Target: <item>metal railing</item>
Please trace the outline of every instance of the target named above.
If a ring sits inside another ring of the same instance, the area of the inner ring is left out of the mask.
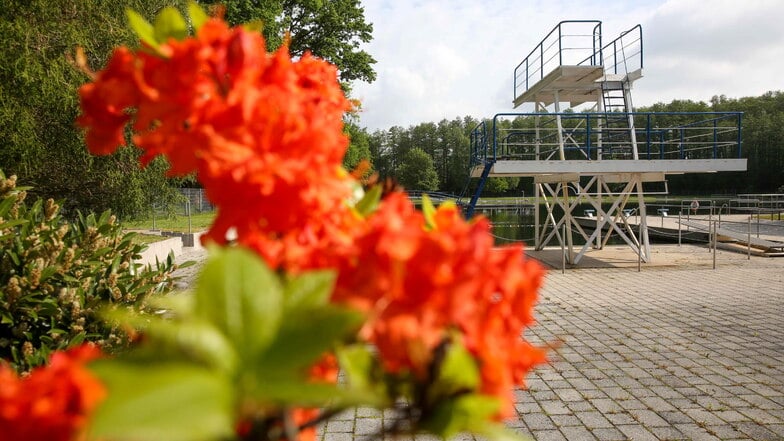
[[[559,22],[516,67],[514,71],[514,99],[526,91],[549,72],[561,65],[598,65],[602,62],[601,21],[595,20],[574,20]]]
[[[597,160],[632,159],[632,144],[631,129],[627,127],[607,127],[607,113],[502,113],[477,125],[471,133],[471,166],[502,160],[557,160],[562,138],[566,160]],[[742,112],[630,112],[616,115],[634,118],[634,131],[639,159],[704,159],[741,158],[741,132]],[[560,116],[563,133],[560,137],[556,116]]]
[[[643,68],[643,51],[642,28],[639,24],[621,33],[619,37],[602,46],[602,36],[601,21],[593,20],[574,20],[559,22],[514,69],[514,100],[556,68],[563,65],[586,66],[603,66],[605,74],[626,74]]]
[[[641,25],[639,24],[621,33],[619,37],[602,47],[601,56],[601,64],[604,68],[605,74],[626,74],[643,68],[643,54],[642,31]]]

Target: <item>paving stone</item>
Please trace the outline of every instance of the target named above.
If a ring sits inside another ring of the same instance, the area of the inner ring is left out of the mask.
[[[608,420],[604,416],[601,412],[595,411],[590,411],[588,412],[578,412],[574,414],[580,419],[585,426],[590,429],[605,428],[609,428],[614,425]]]
[[[572,426],[577,426],[582,424],[580,420],[576,416],[572,415],[554,415],[550,417],[553,422],[557,427]]]
[[[565,441],[568,439],[558,430],[540,430],[531,432],[531,436],[537,441]]]
[[[599,428],[592,430],[593,435],[600,441],[623,441],[627,439],[626,435],[617,429],[613,427],[614,428]]]
[[[719,438],[712,434],[708,432],[702,427],[696,424],[676,424],[675,428],[684,434],[689,440],[696,441],[719,441]]]
[[[677,429],[671,426],[667,426],[665,427],[650,427],[649,429],[652,434],[659,440],[675,441],[676,440],[688,440],[689,438]]]
[[[555,429],[556,427],[553,421],[547,415],[541,414],[526,414],[521,417],[522,420],[528,428],[528,429],[532,431],[539,430],[544,430]]]
[[[664,419],[655,412],[647,409],[633,409],[629,410],[629,414],[637,420],[638,422],[647,427],[663,427],[668,426],[671,424]]]
[[[326,441],[353,441],[353,433],[327,433],[322,437]]]
[[[355,422],[355,428],[354,433],[357,435],[369,435],[380,432],[383,426],[381,419],[375,418],[357,418]]]
[[[344,433],[353,432],[354,428],[354,420],[330,420],[327,424],[326,429],[326,433]]]
[[[540,294],[545,300],[536,307],[537,325],[525,334],[530,340],[541,343],[562,339],[564,344],[551,363],[528,376],[530,390],[514,390],[514,406],[521,416],[506,423],[511,429],[536,439],[613,441],[618,440],[784,440],[784,316],[780,311],[784,300],[784,259],[752,258],[719,252],[717,270],[712,270],[710,264],[643,268],[642,273],[630,268],[583,269],[548,273]],[[395,412],[382,414],[371,409],[357,409],[352,433],[335,431],[349,428],[326,425],[318,434],[324,441],[366,441],[361,438],[382,419],[389,422]],[[705,249],[683,245],[695,255],[709,257]],[[670,249],[661,252],[666,261]]]
[[[539,403],[542,409],[545,414],[550,416],[554,415],[558,415],[571,414],[572,412],[566,405],[563,401],[544,401]]]
[[[620,431],[631,441],[659,441],[654,434],[647,429],[641,425],[620,425],[615,427]]]
[[[589,441],[598,439],[588,429],[582,426],[569,426],[565,427],[560,427],[561,432],[567,440],[572,440]]]

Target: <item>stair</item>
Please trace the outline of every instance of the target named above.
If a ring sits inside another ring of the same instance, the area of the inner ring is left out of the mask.
[[[475,208],[484,186],[488,178],[494,162],[488,161],[485,163],[484,168],[479,180],[476,190],[469,203],[465,208],[465,219],[471,219],[474,213]]]
[[[604,126],[602,130],[603,156],[612,159],[634,159],[633,151],[635,142],[633,122],[628,113],[632,111],[630,107],[628,80],[625,76],[607,74],[601,81],[602,97],[605,115]]]

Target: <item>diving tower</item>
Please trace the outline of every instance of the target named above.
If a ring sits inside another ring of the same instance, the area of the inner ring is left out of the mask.
[[[610,235],[601,236],[604,228],[616,233],[647,263],[651,257],[644,197],[651,185],[666,186],[667,175],[690,173],[709,173],[746,170],[746,159],[741,157],[741,112],[635,112],[631,93],[634,82],[643,77],[643,42],[641,25],[636,25],[609,42],[603,42],[601,22],[595,19],[559,22],[514,69],[513,107],[533,106],[533,113],[502,113],[480,123],[471,133],[471,177],[479,179],[476,190],[465,210],[470,217],[487,179],[491,177],[532,177],[534,182],[535,206],[535,249],[540,250],[555,240],[568,250],[567,262],[577,264],[589,247],[603,248]],[[580,203],[589,203],[596,212],[597,228],[589,235],[575,219],[574,211]],[[641,223],[635,232],[626,221],[629,200],[636,202]],[[573,234],[579,234],[585,243],[577,251]],[[544,202],[546,213],[544,223],[540,222],[540,201]]]

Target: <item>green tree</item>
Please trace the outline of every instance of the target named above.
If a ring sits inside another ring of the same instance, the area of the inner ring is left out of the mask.
[[[366,129],[360,127],[354,122],[348,121],[345,126],[345,130],[350,140],[350,144],[343,160],[343,166],[350,171],[354,169],[363,160],[370,160],[371,157],[369,136]]]
[[[372,39],[373,25],[365,21],[364,9],[358,0],[234,0],[229,2],[209,0],[200,0],[204,4],[226,4],[226,19],[233,25],[245,23],[257,20],[263,23],[263,33],[270,50],[276,49],[283,43],[285,36],[289,35],[289,49],[292,55],[300,56],[307,51],[336,65],[339,69],[341,81],[345,83],[357,80],[372,82],[377,76],[372,66],[376,61],[365,51],[359,47]]]
[[[144,211],[153,200],[172,201],[177,195],[164,178],[165,162],[157,161],[143,171],[138,168],[138,151],[131,146],[109,157],[93,157],[86,152],[80,132],[74,125],[78,110],[77,88],[88,79],[68,61],[76,46],[83,47],[92,68],[103,66],[113,46],[135,41],[125,23],[125,7],[131,7],[149,19],[165,5],[184,5],[184,0],[123,0],[108,2],[100,0],[0,0],[0,36],[5,48],[0,54],[0,167],[10,174],[16,174],[24,184],[35,186],[35,195],[66,200],[65,213],[73,213],[74,208],[97,212],[110,209],[122,218]]]
[[[432,191],[438,189],[438,176],[432,158],[423,150],[419,148],[412,148],[402,157],[402,161],[399,172],[397,176],[399,183],[408,189],[415,190]]]

